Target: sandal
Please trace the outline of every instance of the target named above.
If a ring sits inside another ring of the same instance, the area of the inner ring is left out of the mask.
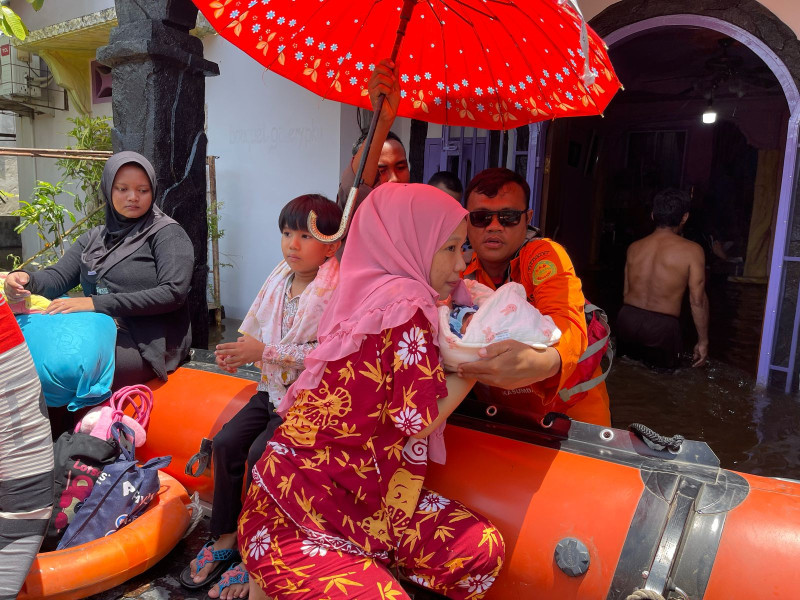
[[[233,564],[239,560],[239,553],[236,549],[213,550],[213,541],[209,541],[203,547],[196,557],[197,562],[196,567],[195,574],[210,562],[216,562],[215,566],[205,579],[201,582],[195,583],[192,578],[191,565],[187,566],[180,574],[180,582],[183,587],[191,590],[198,589],[216,580],[219,575],[229,569]]]
[[[238,563],[223,574],[217,584],[219,586],[218,591],[221,597],[222,591],[228,587],[235,584],[245,584],[249,583],[249,575],[242,563]]]

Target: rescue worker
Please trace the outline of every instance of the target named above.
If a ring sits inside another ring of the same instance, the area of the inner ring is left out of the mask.
[[[459,373],[489,386],[483,390],[492,404],[512,408],[538,420],[550,411],[565,413],[574,419],[606,426],[610,425],[609,401],[604,381],[576,397],[575,405],[566,405],[557,393],[578,383],[575,378],[579,373],[578,362],[588,345],[587,328],[581,282],[564,248],[551,240],[538,237],[538,231],[529,226],[533,213],[528,207],[530,189],[524,178],[504,167],[483,170],[472,179],[465,192],[468,214],[468,238],[476,253],[462,275],[495,289],[510,280],[525,286],[529,302],[542,313],[551,317],[562,333],[559,344],[541,351],[514,340],[499,341],[481,350],[482,360],[459,365]]]

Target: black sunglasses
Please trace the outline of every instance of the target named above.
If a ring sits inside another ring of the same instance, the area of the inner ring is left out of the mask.
[[[527,212],[526,210],[520,210],[504,209],[499,211],[477,210],[469,212],[469,216],[470,224],[475,227],[484,228],[490,225],[495,214],[497,216],[499,224],[504,227],[510,226],[514,226],[519,224],[523,214]]]

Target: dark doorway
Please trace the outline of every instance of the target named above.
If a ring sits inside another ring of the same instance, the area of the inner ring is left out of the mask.
[[[769,261],[789,110],[780,84],[762,60],[745,46],[717,31],[692,27],[664,27],[621,42],[609,52],[624,88],[611,103],[603,117],[557,120],[550,129],[541,223],[545,233],[566,246],[583,281],[587,297],[605,307],[613,319],[620,306],[627,245],[653,231],[650,216],[652,196],[663,187],[680,187],[692,195],[692,210],[685,234],[705,248],[708,268],[707,288],[711,305],[711,355],[755,374],[768,280]],[[684,311],[687,350],[694,344],[694,329],[688,309]],[[705,123],[702,115],[715,112],[715,123]]]

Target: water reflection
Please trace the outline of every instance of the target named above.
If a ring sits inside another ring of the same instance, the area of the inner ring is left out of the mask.
[[[617,358],[608,379],[608,389],[611,400],[613,426],[624,429],[632,422],[640,422],[665,435],[681,434],[688,438],[707,442],[718,456],[723,467],[743,472],[775,477],[800,478],[800,395],[787,396],[777,391],[758,389],[750,376],[737,368],[715,361],[700,369],[685,368],[670,374],[655,373],[638,363],[625,358]]]

